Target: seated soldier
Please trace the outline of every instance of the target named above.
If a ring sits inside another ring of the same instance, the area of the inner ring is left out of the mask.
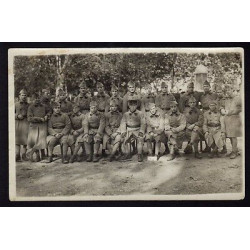
[[[170,152],[170,158],[167,160],[170,161],[174,159],[176,154],[178,154],[178,149],[182,147],[182,145],[185,135],[186,120],[184,115],[179,112],[177,106],[178,105],[176,101],[171,101],[170,104],[170,111],[166,114],[165,115],[164,125],[165,129],[165,133],[168,139],[168,145]]]
[[[203,129],[208,146],[213,149],[212,151],[209,155],[210,158],[213,158],[215,156],[219,157],[218,150],[222,150],[224,144],[225,138],[225,127],[224,118],[217,110],[217,104],[215,100],[211,100],[210,104],[209,105],[209,110],[204,113],[204,120]]]
[[[106,122],[105,123],[105,132],[103,140],[103,144],[105,144],[110,143],[113,147],[112,146],[112,151],[109,157],[109,161],[113,161],[114,158],[117,151],[118,150],[121,143],[121,136],[120,129],[119,129],[122,117],[122,113],[118,111],[118,107],[119,105],[118,100],[115,99],[110,101],[110,110],[107,114],[106,112],[105,118]]]
[[[203,121],[203,117],[202,113],[196,106],[197,101],[196,101],[195,97],[190,97],[189,101],[188,102],[189,107],[186,107],[183,113],[186,119],[186,137],[188,140],[188,144],[184,151],[186,153],[192,152],[192,145],[194,148],[194,154],[195,158],[201,159],[202,158],[199,153],[198,150],[198,144],[202,130]]]
[[[66,114],[61,112],[61,104],[57,102],[56,102],[54,103],[53,104],[53,113],[48,123],[48,130],[49,136],[47,137],[48,147],[48,152],[49,158],[48,163],[52,162],[52,158],[53,152],[54,147],[59,144],[62,146],[62,163],[65,163],[64,164],[68,163],[67,157],[68,145],[68,136],[71,128],[71,124],[69,116]]]
[[[82,159],[79,154],[78,156],[77,154],[81,147],[82,147],[83,152],[85,151],[84,146],[84,139],[83,141],[84,131],[83,123],[84,121],[85,115],[80,112],[80,105],[78,104],[74,104],[73,107],[73,113],[70,117],[71,123],[71,129],[69,137],[68,143],[71,148],[72,153],[73,153],[70,159],[70,163],[73,163],[77,157],[77,160],[79,163]]]
[[[91,101],[90,106],[90,112],[86,114],[84,121],[84,136],[83,138],[86,152],[87,156],[87,162],[91,162],[93,159],[93,162],[98,162],[100,158],[99,154],[98,154],[100,146],[102,142],[104,129],[105,127],[105,118],[103,113],[98,111],[97,109],[98,105],[96,101]],[[94,151],[93,153],[93,149],[94,147]]]
[[[128,99],[128,103],[129,111],[124,113],[122,119],[120,129],[121,129],[122,139],[124,139],[125,153],[123,159],[127,159],[131,157],[131,153],[128,145],[135,141],[137,142],[138,156],[138,161],[142,163],[143,157],[142,153],[143,151],[144,136],[145,128],[145,118],[142,112],[138,110],[137,111],[138,103],[138,99],[135,97],[134,99],[131,95]]]
[[[147,112],[146,117],[146,134],[145,139],[147,143],[148,153],[149,151],[149,156],[153,156],[154,155],[152,147],[152,142],[155,142],[155,154],[157,157],[157,161],[160,157],[160,148],[162,140],[162,136],[164,130],[164,116],[162,111],[158,108],[156,106],[154,103],[149,103],[148,108],[149,106],[149,112]]]

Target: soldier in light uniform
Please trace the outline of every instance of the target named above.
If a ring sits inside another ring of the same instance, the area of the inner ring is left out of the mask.
[[[143,154],[142,156],[143,150],[144,137],[145,129],[145,119],[144,115],[141,111],[137,110],[138,106],[138,101],[137,97],[131,95],[128,99],[128,103],[129,111],[125,112],[123,115],[120,128],[121,130],[122,138],[124,141],[124,145],[126,150],[125,154],[123,158],[124,159],[130,158],[131,154],[130,150],[129,149],[129,144],[133,142],[133,141],[137,141],[138,156],[138,160],[139,162],[143,161]]]
[[[71,127],[68,143],[71,148],[72,153],[73,153],[71,157],[69,162],[72,163],[77,159],[77,160],[79,163],[82,159],[83,158],[79,156],[81,155],[77,155],[81,147],[84,155],[85,150],[84,145],[84,139],[83,141],[84,133],[84,123],[85,115],[80,112],[80,105],[77,103],[76,102],[73,106],[73,112],[71,116],[70,117],[71,123]]]
[[[89,112],[90,104],[91,100],[91,96],[88,92],[86,84],[83,81],[79,86],[79,88],[80,92],[78,96],[75,97],[74,102],[74,103],[79,105],[80,107],[80,112],[83,114],[85,114]]]
[[[67,100],[67,94],[61,89],[59,89],[58,94],[58,102],[59,102],[61,106],[60,108],[61,112],[67,114],[69,116],[71,115],[73,108],[72,104],[71,102]]]
[[[209,105],[211,102],[212,101],[216,100],[216,94],[211,92],[210,89],[210,85],[208,81],[205,81],[203,85],[204,91],[205,92],[201,95],[200,100],[203,112],[204,111],[208,111],[209,109]]]
[[[160,148],[163,134],[164,130],[164,114],[160,109],[156,107],[155,103],[149,103],[149,112],[146,113],[146,133],[145,140],[147,143],[147,145],[149,156],[157,155],[157,161],[160,157]],[[152,143],[153,142],[155,142],[155,151],[153,154]]]
[[[178,149],[181,148],[185,137],[185,134],[186,120],[184,115],[178,111],[177,102],[175,101],[171,101],[170,104],[170,110],[166,115],[165,113],[164,126],[165,133],[168,139],[168,145],[170,152],[170,156],[168,160],[170,161],[174,159],[176,154],[178,153]]]
[[[97,105],[97,109],[99,113],[100,112],[104,113],[105,111],[106,105],[108,105],[108,101],[110,97],[109,95],[104,92],[104,87],[102,83],[98,82],[97,85],[97,93],[98,91],[97,95],[92,98],[93,101],[96,101]]]
[[[147,90],[146,94],[142,97],[142,100],[141,111],[148,113],[150,109],[149,104],[151,103],[155,103],[156,96],[152,92],[152,88],[150,84],[149,83],[146,87],[146,92]]]
[[[130,81],[127,86],[128,90],[126,94],[124,95],[123,100],[123,106],[122,110],[123,114],[128,111],[128,101],[130,98],[131,97],[137,100],[138,104],[137,109],[141,109],[141,96],[140,94],[136,92],[136,87],[134,82]]]
[[[106,119],[105,126],[105,131],[103,140],[103,144],[107,144],[108,143],[112,145],[112,151],[109,157],[109,161],[113,161],[116,153],[121,143],[121,137],[120,126],[122,117],[122,113],[118,110],[119,105],[118,100],[115,99],[110,101],[110,110],[109,112],[105,114],[105,121]]]
[[[209,155],[210,158],[214,158],[212,157],[217,156],[219,157],[218,149],[222,150],[224,144],[225,138],[225,125],[224,118],[217,109],[217,104],[215,100],[211,100],[210,104],[209,105],[209,110],[204,113],[204,120],[203,129],[207,143],[210,148],[212,148],[212,152]]]
[[[201,159],[202,158],[198,151],[198,143],[200,139],[200,136],[202,132],[203,120],[203,115],[202,113],[196,106],[197,101],[196,101],[195,97],[190,97],[189,101],[188,103],[189,107],[186,107],[183,113],[186,119],[186,137],[188,140],[188,144],[184,151],[186,153],[192,152],[192,145],[194,149],[194,154],[195,158]]]
[[[122,107],[123,99],[119,96],[118,91],[118,87],[114,85],[112,85],[111,90],[111,96],[108,100],[105,110],[105,113],[108,113],[110,110],[110,102],[114,100],[116,100],[117,104],[118,102],[118,107],[117,107],[119,112],[122,112]]]
[[[16,157],[16,161],[21,161],[20,150],[21,144],[23,147],[22,160],[27,161],[28,159],[26,155],[27,147],[27,142],[28,134],[29,124],[27,120],[27,113],[29,105],[27,101],[27,94],[26,90],[22,89],[19,93],[19,100],[15,105],[15,129]]]
[[[48,122],[48,134],[49,134],[47,138],[48,146],[48,152],[49,158],[48,163],[52,162],[52,160],[53,150],[56,145],[60,144],[62,148],[62,163],[65,163],[64,164],[68,163],[67,155],[68,147],[68,140],[69,134],[71,127],[71,122],[69,116],[65,113],[61,112],[61,105],[59,102],[55,102],[54,104],[53,102],[53,114],[52,114],[50,119]]]
[[[180,97],[179,106],[179,111],[182,112],[183,112],[185,108],[189,106],[188,104],[188,100],[189,100],[191,96],[195,97],[197,103],[196,104],[197,108],[198,106],[199,101],[200,103],[200,98],[202,93],[195,91],[194,90],[194,84],[193,82],[189,82],[187,86],[187,90],[186,93],[185,93]]]
[[[104,113],[98,111],[98,105],[96,101],[91,101],[90,106],[90,112],[86,114],[84,121],[84,138],[83,136],[85,148],[87,156],[87,162],[91,162],[91,161],[95,162],[99,161],[100,157],[98,153],[99,152],[100,144],[101,144],[103,140],[103,136],[105,125],[105,120]]]

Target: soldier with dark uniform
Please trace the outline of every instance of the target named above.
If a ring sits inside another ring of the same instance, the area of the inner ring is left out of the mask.
[[[116,85],[112,85],[111,90],[111,97],[109,98],[105,109],[105,113],[109,112],[110,110],[110,102],[114,100],[116,100],[116,101],[118,105],[117,107],[119,112],[122,112],[122,107],[123,99],[119,96],[118,91],[118,87]]]
[[[43,153],[42,158],[44,158],[44,151],[47,147],[46,139],[47,135],[47,129],[48,111],[45,106],[41,103],[41,100],[38,93],[34,93],[33,97],[35,98],[33,103],[29,106],[27,114],[29,125],[28,142],[27,140],[28,148],[31,149],[29,153],[31,162],[32,161],[34,161],[33,156],[35,152],[36,154],[36,161],[41,161],[40,157],[39,150],[43,150]]]
[[[215,100],[211,100],[209,106],[209,110],[204,113],[204,118],[203,129],[208,146],[213,149],[209,156],[211,158],[215,157],[213,156],[218,156],[219,158],[218,149],[222,150],[226,136],[225,138],[225,125],[224,118],[217,109],[217,104]]]
[[[120,126],[122,117],[122,113],[118,110],[119,105],[117,99],[112,99],[114,100],[110,100],[110,110],[109,112],[105,114],[105,131],[103,139],[103,144],[107,144],[108,143],[112,145],[112,151],[109,157],[109,161],[113,161],[116,153],[121,143],[121,137]]]
[[[46,108],[48,116],[48,118],[50,117],[53,111],[51,105],[50,100],[51,102],[50,97],[50,90],[48,89],[43,89],[42,91],[41,102]]]
[[[50,118],[48,122],[48,130],[49,136],[47,137],[48,147],[48,152],[49,158],[48,163],[52,162],[52,158],[53,150],[56,145],[60,144],[62,148],[62,163],[66,164],[67,163],[68,163],[67,155],[68,147],[68,138],[71,127],[71,122],[69,116],[65,113],[61,112],[61,105],[59,102],[55,102],[54,104],[53,102],[53,113]]]
[[[170,111],[166,114],[165,115],[164,125],[165,133],[168,139],[168,145],[170,152],[170,158],[167,160],[169,161],[173,160],[178,152],[179,148],[181,148],[185,137],[185,135],[186,119],[184,115],[178,111],[177,102],[175,101],[171,101],[170,104]]]
[[[28,134],[29,124],[27,120],[27,113],[29,105],[27,101],[27,94],[26,90],[22,89],[19,93],[19,100],[15,105],[15,133],[16,153],[16,161],[21,161],[20,150],[21,144],[23,147],[22,160],[27,161],[28,159],[26,155],[27,147],[27,142]]]
[[[211,92],[210,89],[210,85],[208,81],[205,81],[203,85],[204,89],[204,93],[202,94],[200,98],[200,102],[202,107],[202,110],[207,111],[209,110],[209,104],[210,104],[212,100],[216,100],[216,94]]]
[[[98,112],[102,112],[103,113],[105,112],[105,108],[108,103],[108,101],[110,97],[109,95],[104,92],[104,87],[102,83],[98,82],[97,85],[97,95],[92,98],[93,101],[96,101],[97,105],[97,108]]]
[[[189,100],[191,96],[195,97],[197,103],[196,104],[197,108],[198,106],[199,101],[200,103],[200,98],[202,93],[195,91],[194,90],[194,84],[195,83],[192,82],[188,83],[187,88],[186,94],[185,92],[180,98],[179,105],[179,111],[182,112],[183,112],[186,107],[188,107],[188,100]]]
[[[76,102],[73,106],[73,112],[71,116],[70,115],[71,124],[71,128],[68,141],[69,146],[71,147],[72,155],[69,162],[72,163],[77,159],[77,160],[79,163],[82,159],[83,158],[79,156],[81,155],[77,155],[81,147],[84,155],[85,150],[84,147],[84,142],[83,138],[84,134],[84,123],[85,115],[80,112],[80,105],[77,103]]]
[[[152,88],[150,84],[149,83],[146,87],[146,91],[147,91],[146,93],[142,98],[141,112],[142,111],[147,113],[150,110],[149,103],[155,103],[155,101],[156,97],[154,93],[152,93]]]
[[[190,107],[186,107],[183,113],[186,119],[186,137],[188,140],[188,144],[184,151],[186,153],[192,152],[192,145],[194,148],[194,154],[195,158],[201,159],[202,158],[198,151],[198,143],[200,139],[200,136],[202,132],[203,120],[203,115],[202,113],[196,106],[197,101],[196,101],[195,97],[190,97],[188,104],[189,106]]]
[[[145,140],[147,143],[147,145],[149,156],[157,155],[157,161],[160,157],[160,148],[162,140],[162,135],[164,131],[164,113],[158,108],[157,108],[155,103],[149,103],[148,108],[149,106],[149,112],[146,113],[146,133]],[[155,142],[155,151],[153,154],[152,142]]]
[[[131,97],[137,100],[138,104],[137,105],[137,109],[140,109],[141,107],[141,95],[136,92],[136,87],[134,82],[130,81],[127,86],[128,90],[126,94],[124,95],[123,100],[123,106],[122,110],[123,114],[128,111],[128,101],[130,97]]]
[[[59,102],[61,106],[60,107],[60,112],[67,114],[69,116],[71,115],[73,108],[72,104],[71,102],[67,100],[67,94],[61,89],[59,89],[58,94],[58,102]]]
[[[125,112],[123,115],[120,128],[121,129],[122,139],[124,139],[124,144],[126,151],[124,156],[123,159],[127,159],[131,157],[131,153],[129,149],[129,144],[130,144],[134,141],[138,142],[137,143],[138,157],[138,161],[141,162],[143,161],[143,154],[142,156],[143,150],[144,137],[145,129],[145,119],[144,115],[141,111],[137,110],[138,106],[138,98],[135,96],[129,96],[127,102],[128,100],[128,103],[129,111]]]
[[[80,112],[83,114],[85,114],[89,112],[90,104],[91,100],[91,96],[88,92],[88,90],[86,85],[83,81],[79,86],[79,88],[80,92],[78,96],[75,97],[74,102],[75,104],[79,105],[80,109]]]
[[[93,162],[98,162],[100,158],[99,154],[98,154],[100,146],[101,142],[102,144],[104,130],[105,126],[105,120],[104,113],[97,111],[98,105],[96,101],[91,101],[90,106],[90,112],[86,114],[84,121],[84,136],[83,138],[86,152],[87,156],[87,162],[91,162],[93,159]]]

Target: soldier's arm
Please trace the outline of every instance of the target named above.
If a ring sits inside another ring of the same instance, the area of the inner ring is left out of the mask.
[[[106,134],[110,136],[112,133],[110,126],[109,120],[109,116],[107,114],[105,117],[106,122],[105,123],[105,130]]]
[[[78,131],[79,133],[83,133],[84,131],[84,125],[85,115],[83,114],[81,115],[82,119],[82,124],[81,122],[82,126]]]
[[[175,130],[177,133],[183,131],[186,127],[186,119],[184,115],[182,113],[180,120],[180,125],[179,126],[175,128]]]
[[[225,131],[225,125],[224,116],[220,116],[221,132],[225,133],[226,129]]]
[[[69,116],[65,114],[65,126],[61,133],[64,135],[65,135],[69,134],[71,127],[71,122]]]
[[[103,134],[105,126],[105,118],[103,114],[101,114],[100,122],[99,127],[97,133],[101,135]]]
[[[34,116],[32,106],[29,106],[27,114],[27,120],[30,122],[35,122],[33,123],[40,122],[42,121],[42,118],[38,117],[36,117]]]
[[[227,116],[228,114],[228,116],[233,115],[238,115],[242,110],[241,102],[240,99],[235,99],[235,105],[234,109],[228,110]]]
[[[50,135],[54,136],[58,133],[53,129],[51,120],[49,120],[48,123],[48,131],[49,135]]]

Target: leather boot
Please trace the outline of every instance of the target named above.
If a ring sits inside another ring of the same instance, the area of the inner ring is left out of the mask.
[[[192,145],[188,144],[187,145],[185,149],[184,148],[184,153],[187,154],[191,154],[193,152]]]
[[[68,164],[69,162],[66,156],[62,156],[62,163],[64,164]]]
[[[143,157],[142,154],[138,154],[138,162],[142,162],[143,161]]]
[[[21,159],[20,155],[16,155],[16,162],[21,162]]]
[[[195,152],[194,155],[194,157],[198,159],[202,159],[202,157],[199,152]]]
[[[235,159],[237,156],[238,155],[234,152],[232,152],[230,156],[230,159]]]
[[[175,159],[175,154],[171,154],[170,152],[170,155],[168,159],[167,160],[167,161],[171,161]]]
[[[87,154],[87,157],[86,161],[88,162],[92,162],[92,155],[90,153],[88,156]]]
[[[48,159],[48,163],[51,163],[53,160],[52,156],[49,156]]]
[[[22,160],[24,161],[28,161],[30,159],[27,158],[26,153],[23,153],[22,156]]]
[[[93,162],[98,162],[100,158],[98,154],[94,154],[93,157]]]
[[[74,162],[76,158],[76,156],[74,155],[72,155],[69,161],[69,163],[74,163]]]

